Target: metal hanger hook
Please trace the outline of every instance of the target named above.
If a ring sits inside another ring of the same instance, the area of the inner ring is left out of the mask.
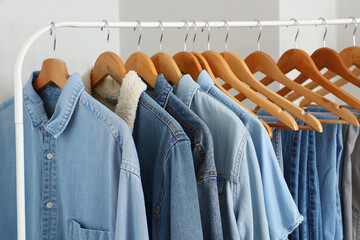
[[[211,29],[210,28],[209,21],[205,20],[205,28],[206,26],[208,30],[208,34],[207,45],[208,45],[207,49],[210,50],[211,50],[210,41],[210,33]],[[202,32],[204,29],[203,27]]]
[[[107,28],[107,51],[109,51],[109,44],[110,30],[108,21],[105,19],[103,20],[105,24],[104,27],[101,27],[101,30],[102,32],[105,27]]]
[[[253,20],[257,22],[257,25],[255,26],[259,27],[259,34],[257,40],[257,51],[260,51],[261,47],[260,49],[260,40],[262,33],[262,25],[260,21],[260,20],[257,19]]]
[[[164,26],[163,28],[163,23],[160,19],[159,21],[159,26],[161,29],[160,44],[160,53],[162,51],[162,47],[163,37],[164,33],[163,35]]]
[[[298,21],[294,18],[289,19],[293,21],[294,21],[294,25],[298,26],[297,27],[297,31],[295,37],[294,44],[294,48],[297,48],[297,40],[299,33],[299,29],[300,29]]]
[[[137,48],[139,52],[140,50],[140,46],[142,35],[142,28],[141,23],[138,19],[137,22],[136,20],[137,24],[134,28],[134,32],[136,29],[137,28],[139,28],[139,33],[138,42],[138,46]]]
[[[189,33],[189,29],[190,29],[189,25],[187,21],[184,21],[187,33],[186,34],[184,41],[184,51],[188,50],[187,49],[187,41]]]
[[[357,45],[356,44],[356,34],[355,36],[357,29],[358,23],[356,18],[351,16],[352,17],[348,17],[352,19],[354,24],[355,24],[355,27],[353,33],[353,46]],[[346,24],[345,26],[345,30],[347,28],[348,24]]]
[[[225,20],[223,20],[224,24],[224,28],[225,26],[227,30],[227,33],[225,39],[225,51],[228,51],[228,43],[227,45],[229,34],[229,26],[227,21]]]
[[[193,22],[194,31],[193,44],[193,52],[195,52],[195,44],[197,33],[197,28],[196,21],[193,20],[192,22]]]
[[[326,38],[328,27],[327,22],[324,18],[320,17],[319,19],[320,19],[324,22],[322,24],[326,25],[325,26],[325,31],[323,37],[323,47],[326,47],[325,36]]]
[[[53,54],[55,58],[56,55],[56,42],[57,44],[56,39],[56,29],[55,22],[51,21],[50,25],[51,24],[50,36],[53,36],[54,40],[53,43]]]

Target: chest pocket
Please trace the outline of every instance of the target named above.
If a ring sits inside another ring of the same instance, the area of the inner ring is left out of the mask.
[[[86,229],[82,227],[79,223],[72,219],[68,219],[68,239],[71,240],[110,240],[110,232],[108,231],[97,230],[91,229]]]

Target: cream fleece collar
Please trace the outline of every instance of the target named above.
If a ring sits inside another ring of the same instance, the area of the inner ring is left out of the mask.
[[[135,71],[129,71],[126,75],[121,85],[120,85],[113,79],[109,76],[103,81],[100,82],[95,88],[91,89],[91,74],[92,68],[91,68],[81,76],[85,87],[85,91],[91,95],[110,109],[121,118],[126,122],[132,132],[136,116],[136,112],[138,104],[139,99],[142,92],[146,90],[147,86],[146,85],[137,74]]]

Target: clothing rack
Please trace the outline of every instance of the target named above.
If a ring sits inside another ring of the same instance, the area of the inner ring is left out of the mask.
[[[17,201],[17,228],[18,240],[26,240],[25,210],[25,199],[24,154],[24,139],[23,120],[22,69],[25,57],[29,49],[36,40],[43,34],[52,29],[50,24],[40,29],[31,35],[22,46],[17,56],[14,71],[14,92],[15,114],[16,142],[16,179]],[[335,25],[354,24],[354,19],[347,18],[345,19],[329,19],[325,21],[321,19],[313,20],[300,20],[296,22],[296,20],[276,21],[230,21],[226,23],[223,21],[212,21],[208,22],[204,21],[192,22],[187,22],[187,25],[184,21],[174,22],[162,22],[162,27],[167,28],[177,28],[196,27],[201,28],[205,27],[214,28],[232,27],[230,28],[247,27],[255,27],[261,25],[263,27],[288,26],[298,26]],[[140,22],[140,26],[138,22],[108,22],[108,28],[133,28],[137,27],[146,28],[159,28],[160,26],[159,22]],[[104,21],[92,22],[69,22],[60,22],[55,24],[55,28],[100,28],[104,27]],[[360,18],[355,19],[360,22]]]

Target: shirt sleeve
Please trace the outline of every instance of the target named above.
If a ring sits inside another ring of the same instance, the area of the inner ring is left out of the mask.
[[[240,162],[239,176],[234,198],[236,221],[240,239],[270,239],[265,207],[263,192],[263,187],[258,162],[252,141],[249,138],[239,160]]]
[[[189,140],[179,140],[170,148],[166,159],[167,163],[166,167],[170,169],[170,182],[169,186],[167,186],[170,193],[169,199],[170,203],[170,235],[171,233],[170,239],[195,239],[193,240],[203,239],[201,223],[200,212],[197,189],[194,166],[192,154]]]
[[[149,239],[149,235],[146,215],[144,195],[140,175],[140,169],[138,157],[134,143],[129,132],[129,138],[124,140],[122,144],[122,149],[120,149],[121,155],[120,171],[118,181],[119,181],[117,199],[115,234],[115,240],[120,240],[129,239],[138,240]]]

